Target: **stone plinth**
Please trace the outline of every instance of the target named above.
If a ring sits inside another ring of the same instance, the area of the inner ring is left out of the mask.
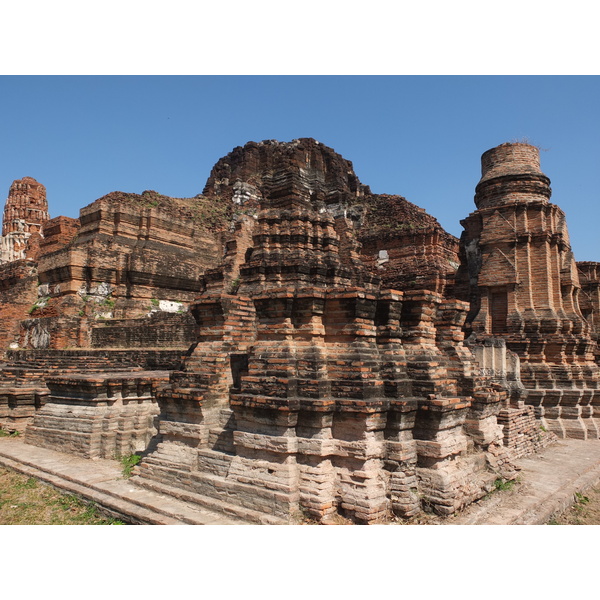
[[[168,372],[149,372],[98,374],[84,374],[61,377],[50,377],[46,379],[50,394],[44,407],[36,413],[32,424],[27,428],[25,439],[27,443],[91,458],[112,458],[116,456],[126,456],[135,452],[145,450],[152,436],[156,434],[155,420],[159,412],[155,399],[157,385],[168,381]]]

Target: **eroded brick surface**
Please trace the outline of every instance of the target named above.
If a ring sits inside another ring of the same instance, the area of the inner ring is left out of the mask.
[[[511,460],[543,448],[557,436],[596,437],[598,378],[598,263],[574,263],[563,212],[550,202],[549,180],[540,170],[538,150],[525,144],[505,144],[482,155],[483,175],[476,191],[477,210],[464,221],[465,232],[460,241],[443,230],[435,218],[400,196],[374,194],[357,177],[350,162],[314,139],[267,141],[236,148],[214,166],[202,194],[188,199],[168,198],[150,190],[139,195],[114,192],[81,209],[80,219],[48,218],[44,187],[28,177],[13,184],[4,222],[18,252],[0,266],[0,343],[7,362],[0,369],[0,425],[24,431],[27,442],[94,458],[146,450],[134,480],[150,488],[222,509],[256,522],[334,521],[340,514],[358,523],[378,523],[393,515],[409,517],[427,509],[447,516],[490,492],[496,479],[516,476]],[[28,238],[22,237],[22,197],[40,207]]]
[[[597,343],[593,338],[593,323],[583,318],[579,303],[581,286],[578,272],[570,246],[565,214],[558,206],[550,203],[550,179],[540,171],[539,150],[526,144],[504,144],[485,153],[482,158],[482,177],[476,189],[475,203],[478,209],[462,222],[465,230],[461,239],[461,267],[457,276],[456,294],[470,302],[467,330],[478,340],[493,336],[504,338],[507,348],[520,357],[520,376],[527,393],[525,402],[535,407],[536,415],[543,425],[561,437],[598,438],[597,406],[600,401],[600,373],[594,359]],[[593,291],[594,270],[587,270],[586,290]],[[593,297],[588,297],[587,315],[594,315]]]

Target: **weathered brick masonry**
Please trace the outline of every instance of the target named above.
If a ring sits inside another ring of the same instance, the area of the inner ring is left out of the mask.
[[[29,177],[13,183],[4,215],[13,255],[0,269],[0,345],[7,359],[0,371],[0,426],[25,431],[26,442],[95,458],[142,451],[134,482],[261,523],[294,523],[302,514],[324,523],[341,514],[359,523],[381,522],[393,515],[409,517],[425,509],[448,515],[490,492],[496,479],[515,477],[511,459],[538,450],[556,438],[541,425],[563,436],[598,437],[597,408],[598,262],[574,264],[563,212],[549,202],[549,179],[540,171],[538,150],[525,144],[505,144],[483,154],[483,175],[475,194],[477,210],[464,221],[465,231],[459,243],[432,217],[400,196],[376,195],[358,180],[351,163],[315,140],[250,142],[217,161],[201,195],[184,200],[153,193],[110,193],[81,210],[80,219],[48,218],[44,187]],[[22,212],[29,201],[36,211],[27,222]]]
[[[377,266],[363,263],[355,230],[364,224],[366,188],[358,183],[347,162],[329,149],[309,139],[286,144],[251,144],[221,160],[208,181],[246,191],[246,214],[255,220],[250,229],[234,229],[244,241],[229,245],[228,264],[234,264],[234,250],[243,252],[233,286],[224,266],[204,274],[205,291],[191,307],[199,327],[199,337],[181,372],[172,373],[170,384],[157,393],[161,411],[158,444],[140,463],[137,482],[206,503],[213,502],[261,522],[269,518],[286,521],[301,512],[323,522],[340,512],[359,522],[376,522],[394,513],[410,517],[427,505],[446,515],[490,491],[502,462],[501,429],[495,421],[504,395],[480,378],[471,353],[463,346],[461,327],[469,306],[428,289],[400,291],[382,289]],[[442,280],[449,268],[445,263],[436,275]]]
[[[550,201],[550,179],[540,171],[539,149],[526,144],[504,144],[482,155],[482,177],[476,189],[475,202],[478,209],[462,222],[465,230],[461,239],[461,268],[458,273],[456,293],[471,304],[466,329],[477,339],[495,336],[505,339],[507,348],[519,356],[521,364],[521,379],[527,392],[526,402],[535,407],[536,415],[543,425],[562,437],[599,438],[598,407],[600,400],[600,377],[594,354],[597,343],[592,337],[591,325],[582,315],[579,304],[581,286],[569,239],[564,212]],[[593,302],[590,298],[589,315],[594,313]]]

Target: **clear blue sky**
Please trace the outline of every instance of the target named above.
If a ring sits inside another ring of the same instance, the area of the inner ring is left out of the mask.
[[[552,179],[553,201],[565,210],[576,260],[599,260],[600,189],[597,182],[600,164],[600,76],[375,76],[1,76],[0,81],[0,193],[4,202],[12,180],[29,175],[46,185],[51,215],[78,216],[80,208],[114,190],[140,193],[149,188],[170,196],[189,197],[201,192],[213,164],[232,149],[247,142],[268,139],[287,141],[300,137],[314,137],[353,162],[358,177],[376,193],[400,194],[435,216],[446,230],[458,237],[462,230],[459,221],[474,210],[473,194],[480,175],[480,154],[502,142],[525,139],[541,147],[542,170]]]

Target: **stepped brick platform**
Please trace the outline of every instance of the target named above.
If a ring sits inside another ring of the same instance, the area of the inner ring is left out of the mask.
[[[168,372],[163,371],[74,374],[75,375],[45,378],[50,393],[44,406],[36,412],[32,424],[27,427],[25,438],[27,443],[53,449],[60,449],[89,458],[109,458],[117,456],[127,456],[137,451],[145,450],[156,431],[155,421],[158,414],[158,408],[155,400],[157,385],[168,380]]]
[[[163,349],[140,349],[134,350],[112,349],[90,350],[31,350],[9,351],[7,355],[9,362],[0,368],[0,427],[10,431],[24,432],[27,425],[31,423],[36,412],[45,404],[50,393],[47,382],[48,377],[82,373],[109,373],[115,371],[170,370],[179,369],[185,350]]]

